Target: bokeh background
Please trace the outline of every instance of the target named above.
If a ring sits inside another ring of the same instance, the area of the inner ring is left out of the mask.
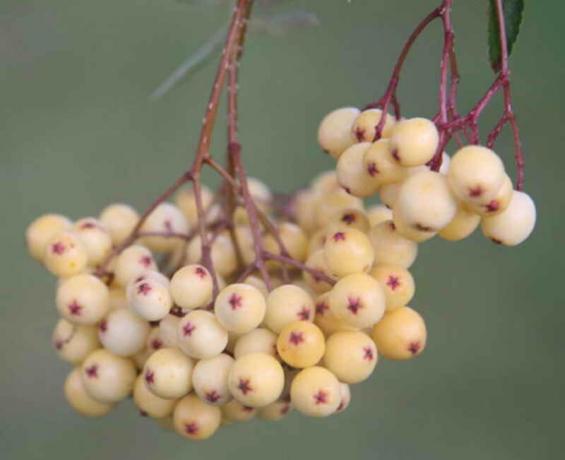
[[[22,238],[25,227],[36,215],[53,210],[76,218],[96,214],[107,202],[126,201],[142,209],[192,158],[213,72],[213,63],[157,102],[147,98],[156,85],[226,20],[227,6],[188,5],[174,0],[74,0],[0,0],[0,208],[2,212],[0,282],[0,457],[4,459],[180,459],[337,458],[364,459],[562,459],[565,373],[563,367],[565,313],[563,292],[565,219],[563,202],[565,57],[562,38],[563,3],[557,0],[527,1],[525,22],[512,59],[514,92],[527,158],[526,188],[536,200],[539,216],[536,232],[525,244],[513,249],[496,247],[478,235],[458,244],[436,241],[424,244],[414,269],[418,291],[413,305],[425,315],[429,330],[429,349],[414,362],[381,362],[372,379],[354,388],[352,404],[346,414],[323,420],[305,419],[296,414],[279,423],[250,423],[228,427],[208,443],[190,443],[160,429],[125,403],[103,420],[84,420],[72,412],[63,399],[62,386],[68,366],[58,360],[49,342],[55,321],[54,280],[27,256]],[[303,0],[286,2],[274,11],[298,8],[315,12],[321,25],[280,35],[251,34],[242,67],[241,98],[241,132],[249,172],[266,180],[277,191],[291,191],[333,164],[316,147],[316,127],[324,112],[343,105],[362,105],[379,96],[403,39],[438,0]],[[493,78],[487,63],[485,0],[455,1],[455,20],[462,75],[461,108],[468,108]],[[406,114],[432,116],[435,110],[440,33],[436,27],[424,35],[409,60],[400,92]],[[507,134],[497,148],[510,166],[512,149]],[[224,134],[221,130],[213,150],[222,155]],[[498,109],[489,110],[485,122],[491,124]]]

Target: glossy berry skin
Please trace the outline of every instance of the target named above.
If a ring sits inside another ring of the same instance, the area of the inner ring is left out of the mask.
[[[205,306],[212,300],[213,282],[211,275],[205,267],[201,265],[187,265],[176,271],[171,280],[170,285],[170,290],[174,303],[184,309],[190,309],[201,308]]]
[[[88,325],[94,325],[104,317],[109,310],[109,291],[105,284],[96,277],[88,274],[80,274],[69,278],[63,281],[57,289],[56,302],[59,314],[73,324]]]
[[[349,107],[344,107],[333,111],[326,115],[321,122],[318,129],[318,143],[322,149],[333,157],[337,159],[345,149],[354,144],[355,139],[352,133],[352,127],[354,122],[360,113],[357,108]]]
[[[203,440],[209,438],[216,432],[220,425],[221,421],[221,412],[219,408],[202,402],[196,395],[190,394],[181,399],[175,407],[173,416],[174,424],[174,428],[177,434],[192,440]]]
[[[236,340],[233,352],[234,356],[236,359],[247,354],[254,353],[262,353],[269,354],[276,357],[276,347],[277,335],[270,330],[265,328],[257,328],[241,336]]]
[[[131,393],[137,373],[133,362],[127,358],[119,357],[104,349],[100,349],[91,353],[82,364],[81,369],[81,376],[86,392],[93,398],[104,403],[114,403],[124,399]]]
[[[296,321],[285,326],[281,331],[277,340],[277,350],[281,359],[289,365],[295,368],[303,368],[315,365],[320,361],[325,351],[325,341],[323,333],[315,324],[304,321]]]
[[[220,323],[229,331],[239,334],[244,334],[256,328],[263,321],[266,310],[266,302],[264,297],[258,289],[250,285],[240,283],[236,283],[228,286],[220,291],[216,299],[214,307],[215,313]]]
[[[52,336],[52,343],[57,352],[58,356],[65,361],[75,365],[79,364],[93,351],[100,347],[100,343],[98,339],[98,332],[96,326],[86,326],[74,324],[64,319],[60,319],[57,323]]]
[[[392,221],[385,221],[374,227],[372,227],[369,233],[369,237],[373,247],[374,252],[375,264],[389,264],[401,266],[408,269],[416,259],[418,251],[417,243],[406,238],[399,234],[396,227]]]
[[[341,277],[360,272],[368,271],[372,265],[374,260],[374,251],[370,241],[366,234],[355,229],[340,229],[330,234],[326,239],[324,246],[324,256],[326,264],[330,272],[336,276]]]
[[[118,203],[107,206],[100,214],[99,219],[103,226],[109,233],[114,244],[117,245],[121,244],[131,233],[139,220],[139,214],[134,208],[126,204]]]
[[[358,383],[367,379],[372,373],[377,363],[377,352],[375,344],[368,335],[362,332],[337,332],[327,339],[326,348],[323,360],[324,366],[329,370],[342,382],[351,384]]]
[[[304,369],[296,375],[291,384],[291,400],[293,407],[305,415],[315,417],[324,417],[333,414],[337,409],[341,401],[341,392],[340,383],[333,373],[322,367],[315,366]]]
[[[187,356],[179,350],[175,348],[162,348],[153,353],[146,362],[142,374],[149,390],[157,396],[166,399],[175,399],[180,398],[189,393],[192,388],[192,383],[193,361]]]
[[[207,359],[212,358],[220,354],[225,348],[228,342],[228,332],[211,312],[202,310],[195,310],[183,317],[179,323],[177,332],[178,338],[178,345],[181,350],[189,356],[196,359]]]
[[[150,330],[149,323],[138,316],[128,309],[118,309],[109,313],[99,325],[99,337],[101,342],[104,347],[116,355],[125,357],[132,356],[140,352],[143,348]]]
[[[312,321],[315,313],[313,298],[304,289],[292,284],[286,284],[276,288],[270,292],[267,298],[267,308],[264,323],[273,332],[278,333],[288,324],[297,320]]]
[[[81,377],[81,370],[77,367],[70,372],[67,377],[64,384],[64,394],[67,401],[72,408],[80,414],[87,417],[100,417],[106,415],[113,408],[113,404],[101,402],[93,398],[86,390]]]
[[[147,415],[154,418],[163,418],[171,415],[177,401],[173,399],[166,399],[158,397],[147,388],[143,375],[139,375],[135,382],[133,392],[133,399],[136,406]]]
[[[403,360],[410,359],[421,354],[426,345],[427,334],[425,324],[423,318],[414,310],[409,307],[400,307],[387,313],[380,322],[375,325],[371,334],[374,341],[380,354],[386,358],[396,360]]]
[[[413,118],[399,121],[392,130],[390,141],[391,154],[396,161],[401,165],[407,167],[423,165],[432,159],[438,147],[439,139],[439,135],[434,123],[429,120],[422,118]]]
[[[132,245],[124,250],[116,259],[114,274],[116,283],[121,286],[125,287],[131,281],[142,275],[147,271],[151,270],[156,271],[158,268],[151,252],[146,247],[138,245]]]
[[[415,293],[415,282],[410,272],[401,266],[381,264],[376,266],[370,271],[370,275],[378,281],[383,289],[386,300],[386,310],[389,311],[399,307],[407,305],[412,299]]]
[[[46,248],[49,241],[60,233],[71,228],[72,222],[64,216],[57,214],[45,214],[36,219],[30,224],[26,230],[26,241],[28,249],[33,258],[37,260],[42,261],[44,257]]]
[[[47,241],[43,256],[43,262],[46,268],[54,275],[64,278],[79,274],[86,269],[88,262],[88,254],[85,247],[78,236],[69,230],[58,233]]]
[[[219,406],[227,403],[232,397],[228,385],[228,376],[234,362],[233,358],[226,354],[221,354],[212,358],[200,360],[195,366],[193,372],[192,379],[194,390],[200,399],[209,404]]]
[[[285,378],[283,369],[279,362],[270,355],[262,353],[251,353],[243,356],[235,360],[229,372],[228,381],[229,390],[233,397],[246,406],[255,407],[263,407],[273,402],[278,399],[282,392]]]
[[[374,278],[368,274],[362,273],[356,273],[348,276],[337,282],[330,292],[328,300],[331,311],[336,317],[357,328],[365,328],[370,327],[379,321],[384,314],[386,305],[385,294],[379,282]]]
[[[378,109],[368,109],[361,112],[354,122],[352,129],[352,134],[358,142],[374,142],[376,135],[376,129],[383,116],[382,110]],[[386,138],[390,137],[396,119],[389,113],[384,114],[385,119],[381,135],[381,137]]]
[[[357,197],[366,197],[370,196],[376,192],[378,186],[367,173],[364,163],[364,157],[371,144],[367,142],[354,144],[342,153],[337,163],[336,169],[339,184],[349,193]]]

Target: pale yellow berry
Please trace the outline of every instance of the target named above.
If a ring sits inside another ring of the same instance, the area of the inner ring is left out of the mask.
[[[131,393],[137,373],[134,363],[129,359],[117,356],[104,349],[100,349],[89,354],[82,364],[81,369],[81,373],[82,381],[87,392],[91,397],[101,402],[108,403],[117,402],[125,398]]]
[[[85,326],[73,324],[64,319],[60,319],[57,323],[52,336],[52,342],[60,358],[74,365],[80,364],[91,352],[100,347],[100,343],[98,339],[98,332],[96,326]]]
[[[396,182],[394,183],[386,184],[380,187],[379,194],[380,201],[389,208],[392,208],[397,200],[401,185],[401,182]]]
[[[168,280],[163,280],[153,276],[141,276],[136,279],[132,280],[128,286],[126,291],[130,308],[138,315],[148,321],[157,321],[167,316],[173,304],[169,289]]]
[[[257,408],[252,407],[244,405],[237,400],[233,399],[221,407],[222,414],[226,421],[231,422],[235,421],[240,422],[245,422],[250,420],[254,418],[257,412]]]
[[[390,148],[392,157],[403,166],[414,166],[423,165],[432,159],[438,147],[439,139],[439,135],[435,124],[430,120],[423,118],[412,118],[399,121],[394,126],[390,138]]]
[[[125,287],[130,281],[135,279],[142,275],[147,271],[152,270],[158,270],[156,263],[152,255],[151,251],[143,246],[138,245],[134,245],[127,248],[117,257],[114,274],[116,283],[121,286]]]
[[[333,111],[326,115],[321,122],[318,129],[318,143],[322,149],[333,157],[337,159],[345,149],[354,144],[355,138],[352,132],[352,126],[360,112],[357,108],[349,107],[344,107]]]
[[[330,310],[340,319],[357,328],[365,328],[370,327],[379,321],[382,317],[385,311],[385,295],[383,289],[378,281],[370,275],[363,273],[356,273],[343,278],[337,282],[330,292],[329,299]]]
[[[320,227],[324,227],[335,220],[337,215],[341,213],[345,209],[363,209],[363,203],[361,199],[348,193],[344,189],[340,188],[333,191],[325,193],[320,199],[315,209],[315,218],[316,224]]]
[[[438,233],[433,230],[428,230],[424,228],[426,227],[417,228],[412,225],[406,221],[401,218],[398,214],[395,216],[393,211],[393,221],[397,232],[405,238],[414,242],[419,243],[426,241],[434,237]]]
[[[110,403],[101,402],[93,398],[86,390],[81,377],[81,369],[77,367],[70,372],[65,380],[64,389],[65,397],[70,406],[80,414],[89,417],[98,417],[106,415],[114,406]]]
[[[68,231],[64,231],[59,233],[47,240],[43,257],[43,262],[48,270],[55,275],[61,277],[69,277],[80,273],[85,270],[88,262],[88,255],[86,249],[80,239],[75,233]]]
[[[193,187],[180,189],[175,198],[175,203],[181,211],[190,225],[195,226],[199,220],[198,215],[196,201],[194,196]],[[202,206],[206,211],[213,203],[213,194],[209,188],[203,185],[202,185],[200,191]],[[211,221],[210,217],[211,209],[207,212],[207,222]]]
[[[409,359],[418,355],[425,349],[427,335],[426,328],[423,318],[415,311],[409,307],[401,307],[386,313],[382,320],[374,326],[371,335],[377,347],[379,354],[389,359],[402,360]]]
[[[406,173],[403,167],[392,157],[390,141],[386,139],[382,139],[372,144],[365,152],[363,159],[363,165],[364,171],[376,188],[389,184],[397,182],[403,179]]]
[[[116,355],[125,357],[134,355],[142,350],[145,345],[150,329],[149,323],[138,316],[128,309],[119,309],[110,312],[99,324],[99,338],[104,347]]]
[[[364,211],[359,209],[345,209],[335,216],[335,221],[329,224],[329,228],[330,228],[329,232],[336,230],[340,228],[353,228],[363,232],[367,232],[370,227],[369,221]],[[325,240],[325,234],[324,236],[324,242]]]
[[[104,208],[100,214],[99,219],[103,226],[109,233],[114,244],[118,245],[124,242],[126,238],[128,238],[139,221],[139,215],[135,209],[127,204],[115,203]]]
[[[337,409],[336,408],[336,413],[339,413],[345,411],[348,407],[351,401],[351,392],[350,387],[348,384],[340,382],[340,390],[341,398],[340,403]]]
[[[291,366],[297,368],[303,368],[315,365],[319,362],[323,355],[325,350],[325,341],[323,333],[315,324],[304,321],[296,321],[285,326],[281,331],[277,340],[277,350],[282,360]]]
[[[392,210],[384,205],[375,205],[368,208],[366,214],[369,221],[370,227],[373,227],[383,222],[388,220],[392,220]]]
[[[199,398],[209,404],[219,406],[227,403],[232,397],[229,391],[228,384],[228,376],[234,361],[232,357],[226,354],[220,354],[212,358],[200,360],[195,366],[193,371],[192,380],[195,393],[199,396]]]
[[[373,247],[376,264],[387,264],[398,265],[408,269],[411,266],[417,257],[418,249],[417,243],[405,238],[398,233],[395,226],[392,221],[385,221],[376,226],[372,227],[369,233],[369,237]]]
[[[48,241],[62,232],[71,228],[72,222],[64,216],[57,214],[46,214],[34,220],[27,228],[26,233],[26,240],[28,249],[31,255],[37,260],[42,261],[44,257]]]
[[[489,217],[483,217],[481,226],[484,235],[496,243],[508,246],[515,246],[521,243],[527,239],[533,230],[536,222],[536,210],[535,205],[530,196],[523,192],[519,191],[514,191],[510,202],[506,209],[499,214]]]
[[[289,222],[283,222],[278,225],[278,234],[286,250],[291,257],[299,261],[303,261],[306,259],[308,246],[308,241],[306,236],[302,229],[297,225]],[[267,251],[276,254],[281,254],[281,249],[279,244],[273,235],[270,233],[263,238],[263,248]]]
[[[342,277],[350,274],[369,270],[373,263],[375,255],[369,239],[365,233],[355,229],[341,229],[328,235],[324,247],[324,258],[329,271],[337,277]]]
[[[335,170],[329,170],[320,173],[311,180],[310,184],[310,188],[315,192],[321,195],[334,191],[340,188]]]
[[[221,290],[216,299],[214,309],[219,322],[229,331],[241,334],[247,333],[257,327],[263,321],[266,310],[266,302],[262,293],[255,287],[241,283],[232,284]]]
[[[264,322],[267,327],[274,332],[278,333],[288,324],[297,320],[312,321],[314,317],[314,302],[311,296],[304,289],[292,284],[286,284],[272,290],[267,297],[267,308]]]
[[[236,225],[234,230],[237,244],[239,248],[244,264],[251,264],[255,259],[255,253],[253,235],[249,226],[243,225]]]
[[[268,295],[269,291],[264,281],[258,276],[254,275],[250,275],[244,279],[242,283],[250,285],[258,289],[265,297]]]
[[[457,212],[451,222],[439,232],[439,236],[444,239],[450,241],[459,241],[471,235],[480,224],[480,216],[471,211],[469,211],[465,205],[459,204]]]
[[[370,275],[374,277],[380,284],[383,288],[386,300],[386,310],[388,311],[408,304],[415,294],[415,282],[410,272],[406,269],[400,266],[383,264],[378,264],[370,271]]]
[[[98,322],[106,315],[109,310],[109,291],[106,285],[95,276],[88,274],[80,274],[66,279],[60,284],[57,290],[56,301],[58,311],[60,315],[69,321],[75,324],[92,325]]]
[[[175,399],[183,397],[191,391],[192,387],[192,383],[193,361],[181,351],[175,348],[161,348],[152,354],[148,359],[145,364],[142,375],[149,390],[157,396],[166,399]]]
[[[368,335],[362,332],[337,332],[328,338],[326,345],[326,350],[323,359],[324,366],[329,370],[342,382],[351,384],[358,383],[367,379],[372,373],[377,363],[377,352],[375,344]]]
[[[178,207],[170,203],[165,202],[157,206],[146,219],[141,227],[141,233],[187,234],[189,229],[189,225],[185,217]],[[142,238],[142,243],[152,250],[159,252],[166,252],[174,250],[179,244],[179,238],[160,236],[148,236]]]
[[[264,420],[271,421],[278,421],[285,417],[291,410],[291,404],[289,400],[278,400],[264,407],[260,408],[258,413],[260,418]]]
[[[221,232],[213,238],[211,245],[211,257],[212,263],[217,274],[221,276],[230,276],[237,268],[237,257],[235,247],[228,232]],[[202,245],[200,236],[196,236],[189,243],[186,250],[187,260],[194,264],[198,264],[202,262]]]
[[[401,185],[398,197],[393,207],[394,218],[406,223],[412,229],[423,232],[436,232],[447,226],[454,217],[457,211],[457,203],[451,193],[445,177],[439,173],[431,171],[423,171],[407,178]]]
[[[512,182],[508,175],[506,174],[502,185],[494,198],[485,203],[478,204],[470,203],[466,204],[469,210],[486,217],[497,215],[504,211],[508,206],[511,200],[513,192],[514,191]]]
[[[308,258],[313,254],[319,250],[323,249],[328,231],[327,227],[322,228],[318,229],[310,236],[308,244]],[[338,219],[340,214],[336,214],[335,218]],[[333,224],[329,224],[329,226]]]
[[[151,329],[146,339],[145,348],[150,354],[159,349],[165,346],[164,341],[161,337],[160,329],[159,324]]]
[[[175,431],[182,436],[194,440],[201,440],[209,438],[216,432],[220,425],[222,416],[219,408],[202,402],[195,394],[189,394],[179,401],[175,407],[173,417]]]
[[[159,323],[159,337],[162,342],[161,346],[170,348],[177,347],[178,343],[178,325],[181,319],[177,316],[171,314],[167,314]]]
[[[112,239],[110,234],[100,221],[92,217],[88,217],[76,221],[73,227],[73,230],[85,247],[88,257],[89,264],[94,266],[104,261],[110,253],[112,249]]]
[[[233,397],[246,406],[257,407],[263,407],[273,402],[278,399],[282,392],[285,378],[283,369],[279,362],[269,354],[261,353],[252,353],[243,356],[235,360],[230,370],[228,380],[228,386]]]
[[[316,417],[322,417],[332,415],[337,409],[341,401],[341,392],[340,383],[336,377],[328,370],[318,366],[305,369],[298,373],[291,383],[291,401],[294,408],[306,415]]]
[[[324,274],[331,278],[329,270],[326,263],[323,249],[319,249],[311,254],[308,258],[305,264],[308,268],[315,270],[320,273]],[[312,290],[317,293],[322,293],[331,289],[331,284],[316,274],[305,270],[303,273],[303,279]]]
[[[357,197],[367,197],[372,195],[377,191],[378,185],[374,183],[371,177],[366,170],[363,159],[371,144],[367,142],[358,143],[353,145],[343,152],[338,161],[336,168],[338,180],[341,186],[349,193]]]
[[[257,178],[253,177],[247,177],[247,185],[251,196],[255,202],[258,206],[264,209],[269,206],[273,199],[272,193],[267,185],[263,182]]]
[[[359,329],[349,324],[344,320],[337,317],[330,309],[329,298],[330,293],[328,292],[323,294],[316,299],[316,310],[315,323],[327,337],[334,333],[340,331],[351,331]]]
[[[162,418],[170,416],[172,413],[177,401],[173,399],[166,399],[158,397],[148,389],[143,376],[139,375],[135,382],[133,390],[133,399],[135,404],[139,409],[139,410],[148,415],[155,418]]]
[[[277,336],[269,330],[264,328],[257,328],[237,338],[234,348],[234,352],[235,359],[251,353],[260,353],[269,354],[276,357],[276,346]]]
[[[176,271],[171,280],[170,285],[170,290],[173,301],[179,306],[184,309],[190,309],[201,308],[207,305],[212,300],[213,286],[213,281],[211,276],[207,269],[201,265],[187,265]]]
[[[481,204],[487,204],[490,200],[494,199],[502,186],[504,182],[505,176],[504,166],[500,158],[491,149],[476,145],[470,145],[462,148],[455,153],[451,159],[450,165],[447,176],[450,186],[452,190],[458,198],[466,203]]]
[[[207,359],[219,355],[226,347],[228,340],[228,332],[219,322],[212,312],[201,310],[194,310],[180,320],[178,327],[178,345],[182,351],[191,357],[197,359]]]
[[[367,109],[360,113],[358,117],[356,118],[352,128],[352,133],[357,142],[373,142],[375,139],[377,128],[383,116],[382,110],[378,109]],[[386,138],[390,137],[396,119],[390,114],[386,113],[383,127],[381,133],[381,137]]]

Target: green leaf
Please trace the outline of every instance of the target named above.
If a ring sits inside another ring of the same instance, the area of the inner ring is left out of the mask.
[[[524,0],[502,0],[506,33],[508,52],[509,57],[510,55],[518,36],[523,17],[524,4]],[[499,71],[501,64],[501,53],[499,25],[496,6],[496,0],[489,0],[489,23],[488,32],[489,54],[490,64],[494,71]]]

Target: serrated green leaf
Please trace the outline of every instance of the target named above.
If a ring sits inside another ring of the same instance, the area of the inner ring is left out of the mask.
[[[523,17],[524,5],[524,0],[502,0],[507,41],[508,55],[510,56],[519,33]],[[498,19],[496,5],[496,0],[489,0],[489,21],[488,34],[489,54],[490,64],[494,71],[500,71],[501,57],[500,36]]]

